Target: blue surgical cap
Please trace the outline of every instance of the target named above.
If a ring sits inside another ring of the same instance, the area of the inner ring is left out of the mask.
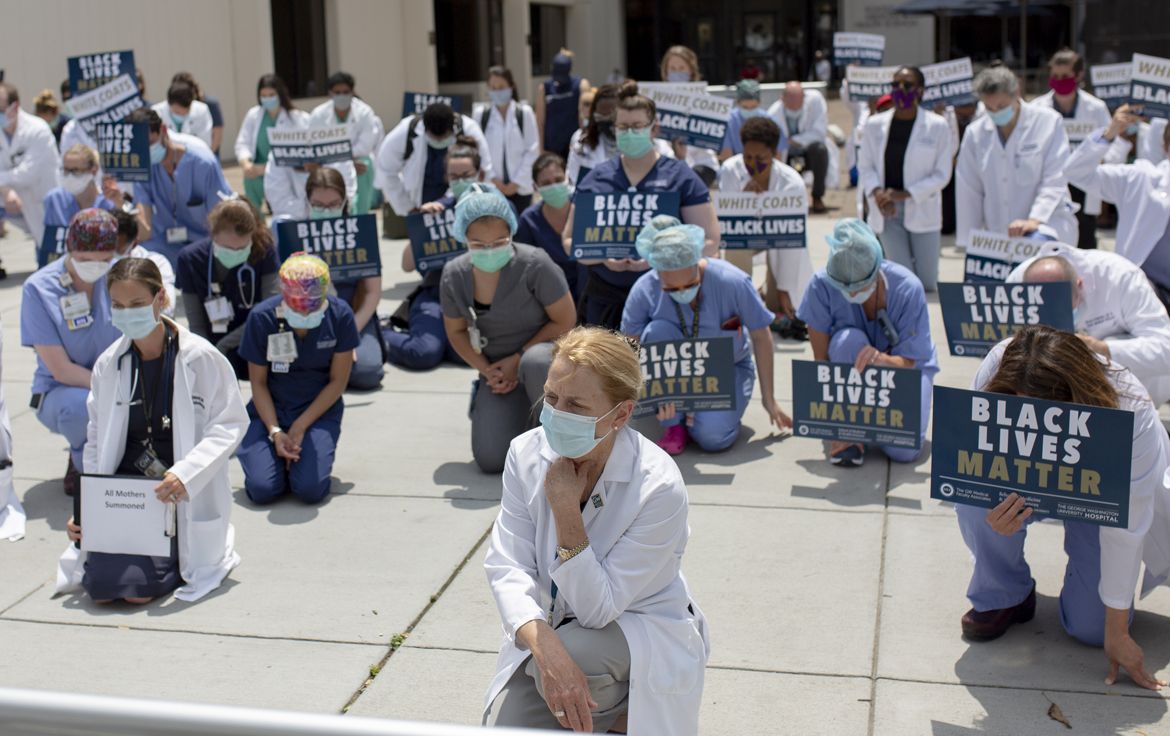
[[[638,235],[635,246],[639,254],[657,271],[668,271],[684,269],[698,264],[701,258],[705,240],[705,232],[702,228],[692,225],[684,225],[675,217],[668,215],[658,215],[647,224]]]
[[[460,242],[466,242],[466,232],[469,225],[483,217],[493,217],[503,220],[508,226],[513,237],[519,228],[513,207],[500,191],[490,184],[475,183],[460,197],[455,206],[455,217],[452,233],[453,237]]]
[[[870,285],[877,276],[878,269],[883,259],[882,248],[875,234],[862,220],[855,218],[847,218],[837,221],[832,234],[826,235],[826,240],[829,246],[829,254],[825,272],[829,281],[842,292],[849,293],[858,291]]]

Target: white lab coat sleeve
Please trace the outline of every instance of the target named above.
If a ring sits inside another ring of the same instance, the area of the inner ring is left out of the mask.
[[[1127,332],[1126,336],[1105,339],[1113,360],[1127,368],[1141,379],[1167,374],[1170,370],[1170,319],[1142,271],[1133,268],[1124,274],[1116,288],[1121,300],[1122,319]]]
[[[237,161],[246,160],[253,161],[255,154],[256,138],[260,120],[260,116],[263,112],[262,108],[258,105],[251,108],[246,115],[240,127],[234,147],[234,151]]]
[[[1136,166],[1124,164],[1102,164],[1103,157],[1110,153],[1117,142],[1128,143],[1119,137],[1111,144],[1098,132],[1084,139],[1070,155],[1065,165],[1066,174],[1070,183],[1089,194],[1100,196],[1103,200],[1116,203],[1124,201],[1132,185],[1140,179],[1140,170]]]
[[[551,577],[581,626],[590,629],[601,629],[621,616],[633,601],[646,592],[650,583],[669,565],[677,565],[677,554],[688,533],[687,520],[687,500],[681,477],[661,477],[657,487],[647,497],[637,517],[604,557],[599,561],[591,546],[565,563],[554,562],[551,567]]]
[[[865,123],[858,159],[858,182],[863,196],[868,197],[870,192],[883,186],[881,167],[884,163],[881,159],[885,142],[885,137],[881,135],[881,120],[876,116],[871,116]]]
[[[1123,164],[1127,161],[1130,151],[1134,146],[1129,141],[1119,135],[1109,147],[1102,161],[1109,164]],[[1071,156],[1070,161],[1066,163],[1066,173],[1069,177],[1071,182],[1073,182],[1072,174],[1069,173],[1069,169],[1072,163]],[[1081,148],[1086,144],[1082,141]]]
[[[1062,126],[1057,126],[1049,138],[1047,147],[1044,153],[1043,168],[1039,188],[1029,213],[1029,218],[1046,224],[1058,208],[1063,205],[1068,196],[1068,182],[1064,170],[1065,162],[1069,155],[1069,144],[1067,135]]]
[[[825,142],[828,127],[826,102],[820,94],[811,90],[807,92],[809,111],[807,125],[790,139],[802,146],[807,146],[815,142]]]
[[[491,181],[496,175],[491,158],[490,148],[482,129],[476,121],[470,117],[463,115],[463,134],[474,138],[477,142],[481,160],[480,168],[484,181]]]
[[[978,144],[973,133],[975,127],[969,127],[964,135],[964,140],[961,146],[955,172],[955,198],[956,226],[955,241],[957,245],[964,246],[969,245],[970,231],[984,227],[984,189],[978,160],[974,148]]]
[[[524,121],[524,154],[518,171],[509,172],[512,179],[523,189],[533,190],[535,186],[532,177],[532,167],[541,152],[541,144],[534,112],[529,106],[525,105],[522,109],[522,117]]]
[[[294,179],[294,171],[291,167],[275,165],[270,158],[264,178],[264,188],[265,196],[274,215],[291,215],[300,211],[303,207],[304,193],[296,190]]]
[[[1132,605],[1139,576],[1145,538],[1153,525],[1155,494],[1162,492],[1162,482],[1167,463],[1164,447],[1165,435],[1156,410],[1149,400],[1134,401],[1129,512],[1129,524],[1127,528],[1101,527],[1099,537],[1101,550],[1100,565],[1099,595],[1105,606],[1125,611]],[[1141,386],[1132,380],[1132,389],[1140,391]]]
[[[579,178],[580,169],[582,165],[582,158],[579,152],[576,143],[570,145],[569,155],[566,166],[566,177],[571,186],[575,186],[580,183]]]
[[[409,194],[402,179],[402,173],[405,166],[404,154],[410,118],[407,118],[390,131],[380,144],[375,162],[385,197],[397,215],[405,217],[413,207]],[[415,144],[425,146],[425,140]]]
[[[357,130],[353,142],[353,158],[361,158],[373,155],[382,136],[382,130],[381,121],[372,110],[367,108],[360,119],[354,119]]]
[[[96,376],[103,376],[110,367],[110,361],[104,353],[95,363],[91,371],[91,386],[86,402],[88,419],[87,426],[87,439],[83,452],[82,468],[77,469],[84,473],[96,473],[100,472],[99,463],[99,452],[100,448],[98,443],[99,429],[98,425],[99,417],[98,387],[103,383],[99,380],[92,380]]]
[[[906,190],[916,203],[922,203],[927,199],[943,190],[951,179],[953,163],[952,149],[949,128],[944,123],[937,126],[938,134],[935,141],[934,160],[932,169],[928,175],[916,181],[909,182]],[[921,155],[925,156],[929,152],[923,151]]]
[[[27,142],[24,155],[15,167],[0,172],[0,187],[20,188],[37,186],[45,177],[47,172],[56,172],[60,165],[60,159],[55,139],[50,128],[38,118],[32,119],[41,125],[36,125],[29,131],[18,130],[16,137],[24,138]],[[17,126],[22,126],[30,124],[22,117]],[[38,205],[43,195],[51,187],[46,187],[37,199]]]
[[[209,107],[204,103],[197,100],[193,102],[190,112],[190,128],[189,133],[199,138],[210,147],[212,143],[212,133],[213,123]]]
[[[206,424],[200,441],[182,458],[177,460],[169,470],[182,482],[189,496],[196,497],[230,460],[241,441],[249,422],[247,411],[231,364],[218,350],[206,350],[197,358],[193,373],[199,383],[203,384],[201,394],[206,402]]]
[[[517,469],[517,443],[513,442],[508,454],[502,478],[502,494],[500,511],[491,533],[491,540],[484,563],[488,583],[496,602],[507,638],[521,648],[521,642],[516,639],[516,631],[527,622],[545,619],[546,613],[540,603],[536,544],[536,524],[529,510]]]
[[[958,154],[961,141],[960,130],[954,106],[949,105],[945,107],[944,115],[950,131],[951,149],[952,158]]]

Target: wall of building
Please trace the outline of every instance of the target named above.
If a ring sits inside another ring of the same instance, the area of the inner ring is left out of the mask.
[[[886,50],[884,63],[890,65],[900,64],[921,65],[935,62],[935,21],[933,15],[907,15],[894,13],[893,9],[902,4],[905,0],[840,0],[839,31],[875,33],[886,36]]]

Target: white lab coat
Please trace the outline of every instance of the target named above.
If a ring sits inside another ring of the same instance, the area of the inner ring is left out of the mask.
[[[1136,139],[1136,145],[1135,160],[1145,160],[1156,165],[1167,160],[1166,148],[1163,144],[1163,133],[1168,121],[1164,119],[1155,119],[1149,123],[1139,121]],[[1125,163],[1134,145],[1119,135],[1114,141],[1108,152],[1103,160],[1107,163]]]
[[[955,243],[964,246],[968,244],[971,230],[980,229],[1006,234],[1013,220],[1034,219],[1042,223],[1040,231],[1061,242],[1077,243],[1078,229],[1063,170],[1070,149],[1062,117],[1053,110],[1021,102],[1018,121],[1007,143],[1001,143],[998,129],[988,116],[978,117],[970,123],[964,134],[955,173],[956,221]]]
[[[596,147],[590,147],[580,141],[584,135],[584,129],[578,129],[570,138],[570,151],[566,166],[566,177],[570,184],[574,186],[578,184],[580,171],[583,167],[591,171],[602,163],[618,155],[616,144],[612,152],[607,152],[606,146],[602,143]],[[672,159],[676,158],[671,144],[660,138],[654,138],[653,142],[655,150],[660,156]]]
[[[332,101],[327,101],[317,106],[312,112],[310,117],[312,126],[346,125],[349,133],[354,158],[372,157],[375,153],[378,145],[384,134],[383,123],[370,105],[355,96],[351,102],[349,114],[346,120],[340,124],[337,120]]]
[[[1074,116],[1070,119],[1079,123],[1093,123],[1095,128],[1108,126],[1112,117],[1105,102],[1086,91],[1079,90]],[[1088,215],[1099,215],[1101,211],[1101,197],[1094,195],[1086,196],[1083,207],[1084,213]],[[1030,104],[1046,106],[1061,114],[1055,107],[1054,92],[1050,91],[1032,100]]]
[[[1105,606],[1124,610],[1132,605],[1142,562],[1147,566],[1141,589],[1141,598],[1170,579],[1170,497],[1167,466],[1170,461],[1170,443],[1154,405],[1146,399],[1142,387],[1132,372],[1102,357],[1111,382],[1119,393],[1119,410],[1134,412],[1130,474],[1129,525],[1125,528],[1100,526],[1100,574],[1098,593]],[[985,386],[998,370],[1003,353],[1011,338],[995,346],[981,364],[971,387],[978,390]]]
[[[767,109],[768,116],[781,127],[782,139],[805,147],[814,142],[825,142],[828,132],[827,105],[823,96],[818,90],[806,89],[798,123],[798,133],[794,136],[790,134],[785,113],[783,99],[778,100]]]
[[[258,105],[254,105],[246,114],[237,136],[234,147],[234,151],[237,161],[245,159],[254,160],[256,153],[256,142],[262,116],[268,112]],[[279,128],[308,125],[308,114],[303,111],[295,109],[291,111],[282,108],[272,127]]]
[[[18,112],[18,118],[12,140],[4,133],[0,133],[0,191],[11,187],[21,199],[24,220],[30,235],[38,246],[42,240],[44,228],[44,210],[43,201],[48,192],[58,186],[58,173],[60,161],[55,138],[49,125],[39,117],[26,113],[22,107]]]
[[[544,490],[544,476],[558,456],[548,447],[542,427],[518,436],[511,444],[503,477],[502,503],[485,560],[486,575],[501,616],[504,636],[485,708],[530,654],[517,646],[515,631],[528,621],[548,619],[553,582],[558,589],[553,616],[554,627],[570,613],[583,628],[599,629],[616,620],[628,643],[631,659],[628,731],[639,736],[688,736],[697,734],[705,665],[709,652],[706,619],[691,597],[680,567],[688,536],[686,487],[673,460],[652,442],[628,427],[619,431],[611,455],[595,487],[595,502],[587,503],[582,516],[591,546],[565,564],[556,559],[556,528]]]
[[[1113,361],[1128,368],[1145,387],[1157,407],[1170,399],[1170,319],[1145,275],[1136,265],[1118,254],[1100,250],[1084,250],[1058,243],[1045,244],[1036,256],[1018,265],[1008,276],[1007,282],[1022,282],[1026,270],[1036,258],[1054,255],[1062,256],[1072,265],[1083,281],[1082,302],[1078,309],[1076,327],[1077,331],[1105,341],[1109,347]]]
[[[788,293],[794,306],[800,305],[804,292],[814,273],[808,246],[804,248],[775,248],[766,251],[768,261],[777,289]],[[802,177],[792,168],[778,160],[773,160],[769,180],[768,191],[789,196],[798,196],[805,200],[807,208],[806,188]],[[743,162],[743,154],[737,154],[727,159],[720,168],[719,190],[723,192],[742,192],[751,178]]]
[[[168,129],[197,137],[210,147],[212,142],[213,119],[208,105],[200,100],[193,100],[189,110],[188,117],[180,128],[176,128],[170,113],[170,107],[166,100],[155,104],[151,107],[159,116],[164,124]]]
[[[179,564],[184,584],[174,592],[178,600],[195,601],[214,590],[241,560],[234,548],[234,530],[230,522],[233,500],[227,465],[250,423],[234,372],[226,358],[208,341],[171,322],[178,332],[179,347],[174,379],[173,416],[174,465],[169,469],[184,485],[191,500],[178,503]],[[94,364],[92,388],[87,404],[89,421],[83,466],[86,473],[111,474],[117,469],[125,450],[128,409],[124,402],[131,392],[131,362],[125,359],[119,367],[117,358],[132,349],[130,339],[122,338],[105,351]],[[57,592],[69,592],[80,587],[86,554],[70,544],[61,558],[57,581]]]
[[[275,218],[298,220],[308,219],[309,213],[305,189],[309,172],[275,164],[271,155],[265,168],[264,185],[265,197]],[[352,160],[324,165],[338,171],[342,174],[346,187],[346,198],[351,202],[355,199],[357,190],[356,173]],[[309,114],[295,109],[290,116],[282,112],[273,128],[307,128],[314,124]],[[260,119],[258,115],[255,122],[258,127]]]
[[[910,197],[904,204],[903,222],[907,231],[914,233],[938,232],[942,226],[942,192],[951,177],[953,158],[952,133],[946,119],[935,113],[920,108],[915,118],[903,160],[903,184]],[[892,110],[870,116],[866,122],[858,163],[859,175],[859,187],[869,200],[868,223],[877,235],[884,231],[884,219],[870,192],[885,185],[885,151],[894,114]]]
[[[1103,131],[1098,131],[1084,140],[1073,152],[1064,168],[1071,184],[1117,205],[1118,217],[1115,252],[1139,266],[1143,264],[1165,232],[1170,221],[1170,162],[1164,160],[1156,165],[1147,160],[1137,159],[1133,164],[1115,163],[1100,163],[1111,150],[1111,144],[1102,137]]]
[[[503,158],[506,152],[507,171],[510,181],[518,185],[518,195],[531,195],[534,189],[532,167],[541,151],[541,143],[535,115],[531,107],[525,103],[519,103],[519,110],[524,122],[523,133],[519,128],[516,117],[517,102],[511,101],[502,116],[497,106],[491,105],[486,127],[482,131],[487,141],[495,171],[494,177],[502,179],[504,168]],[[473,113],[474,120],[480,122],[485,105],[477,105]]]
[[[425,127],[420,115],[404,118],[388,133],[379,146],[375,162],[376,177],[375,182],[382,190],[387,201],[399,216],[404,217],[421,205],[428,146]],[[481,160],[480,168],[483,180],[490,181],[495,175],[488,143],[477,122],[466,115],[461,115],[462,135],[476,139]],[[409,159],[404,158],[410,126],[415,117],[419,118],[413,136],[413,150]]]
[[[79,144],[87,146],[96,150],[97,148],[97,143],[84,129],[75,117],[67,122],[62,129],[62,133],[59,144],[59,153],[63,156],[66,151],[74,145]]]

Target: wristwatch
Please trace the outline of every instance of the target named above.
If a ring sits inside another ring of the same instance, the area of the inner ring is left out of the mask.
[[[580,554],[591,544],[587,538],[583,543],[571,549],[558,546],[557,549],[557,555],[561,562],[565,562]]]
[[[274,425],[269,428],[268,437],[270,441],[274,441],[275,435],[284,431],[279,425]]]

